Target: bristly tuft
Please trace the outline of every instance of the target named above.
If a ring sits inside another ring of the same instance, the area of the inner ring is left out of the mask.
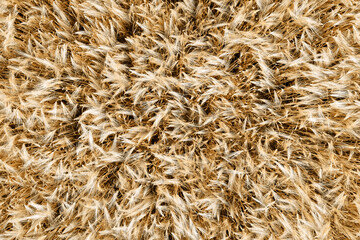
[[[360,2],[355,0],[145,0],[0,0],[0,239],[140,239],[293,239],[297,240],[360,239]]]

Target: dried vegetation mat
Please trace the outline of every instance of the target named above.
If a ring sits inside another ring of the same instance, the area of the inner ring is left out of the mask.
[[[360,11],[360,0],[216,0],[154,1],[126,0],[0,0],[0,239],[72,240],[87,239],[147,239],[171,240],[182,239],[268,239],[323,240],[360,239]]]

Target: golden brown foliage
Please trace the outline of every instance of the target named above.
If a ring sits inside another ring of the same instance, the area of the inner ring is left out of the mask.
[[[0,239],[274,239],[360,239],[360,233],[360,47],[360,2],[356,0],[189,0],[182,1],[155,0],[0,0]]]

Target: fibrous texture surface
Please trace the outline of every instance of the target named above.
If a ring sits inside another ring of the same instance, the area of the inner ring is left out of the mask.
[[[355,0],[188,0],[182,1],[94,0],[0,0],[0,239],[235,239],[322,239],[360,239],[360,33],[360,2]]]

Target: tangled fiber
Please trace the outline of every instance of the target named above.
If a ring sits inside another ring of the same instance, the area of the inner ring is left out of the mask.
[[[87,239],[172,239],[297,239],[301,240],[360,239],[360,0],[207,0],[0,0],[0,239]]]

